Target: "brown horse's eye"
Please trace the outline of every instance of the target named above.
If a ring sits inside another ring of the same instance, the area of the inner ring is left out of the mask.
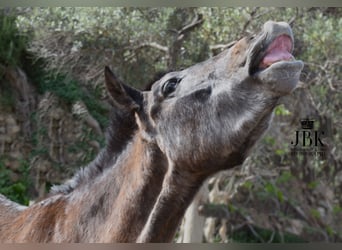
[[[168,80],[167,80],[162,87],[162,92],[164,97],[168,96],[169,95],[175,91],[178,85],[181,80],[181,78],[172,78]]]

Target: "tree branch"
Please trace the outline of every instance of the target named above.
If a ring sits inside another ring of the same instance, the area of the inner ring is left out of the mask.
[[[149,47],[157,49],[162,51],[166,53],[169,53],[169,48],[165,46],[159,44],[155,42],[145,42],[141,44],[140,44],[132,49],[136,50],[139,49],[146,47]]]
[[[180,30],[178,32],[178,39],[182,39],[182,38],[184,34],[189,32],[196,28],[196,27],[201,25],[204,21],[203,15],[197,13],[195,17],[190,24],[186,25]]]
[[[249,13],[250,17],[249,18],[244,25],[242,30],[242,34],[245,34],[246,31],[248,26],[249,26],[253,19],[257,13],[257,12],[260,7],[256,7]]]

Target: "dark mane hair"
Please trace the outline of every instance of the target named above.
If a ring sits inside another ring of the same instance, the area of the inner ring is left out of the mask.
[[[77,171],[72,178],[65,182],[64,184],[53,186],[50,193],[51,195],[60,193],[67,194],[71,192],[81,185],[93,180],[99,176],[107,169],[114,165],[119,155],[124,149],[133,136],[138,127],[135,121],[134,114],[116,108],[112,108],[110,116],[110,123],[107,129],[106,134],[106,146],[91,163]]]

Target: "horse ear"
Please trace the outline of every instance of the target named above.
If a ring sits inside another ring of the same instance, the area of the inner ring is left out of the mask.
[[[143,95],[140,91],[125,84],[117,78],[113,72],[106,65],[105,70],[105,81],[107,90],[111,97],[114,102],[114,104],[120,107],[131,110],[136,110],[141,108],[142,107],[143,99]]]

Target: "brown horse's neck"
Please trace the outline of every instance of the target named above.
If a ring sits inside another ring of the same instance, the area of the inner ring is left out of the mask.
[[[228,158],[221,162],[217,161],[217,166],[215,166],[213,162],[209,161],[204,163],[205,171],[202,174],[183,171],[185,165],[169,166],[168,171],[165,176],[163,183],[162,189],[146,223],[142,231],[137,240],[137,242],[171,242],[184,215],[191,202],[205,180],[209,175],[205,170],[214,167],[218,167],[220,165],[226,166],[226,168],[231,168],[243,163],[243,152],[232,152]]]
[[[128,143],[126,148],[116,160],[115,165],[110,167],[107,166],[102,175],[83,186],[79,187],[69,194],[71,203],[69,207],[70,213],[78,210],[79,217],[74,219],[78,221],[76,230],[80,231],[78,241],[111,242],[134,242],[140,233],[146,222],[156,200],[161,190],[162,184],[167,167],[167,160],[156,146],[145,141],[138,134],[133,137],[132,142]],[[74,218],[71,214],[70,219]]]
[[[166,174],[163,184],[163,187],[150,215],[148,220],[137,241],[138,242],[171,242],[182,219],[187,208],[196,194],[205,178],[196,179],[178,175],[178,173],[171,171]]]

